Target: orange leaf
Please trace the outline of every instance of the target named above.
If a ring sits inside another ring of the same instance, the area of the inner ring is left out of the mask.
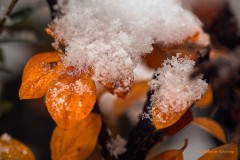
[[[170,126],[177,122],[184,114],[188,109],[190,107],[185,107],[185,109],[180,112],[172,111],[168,113],[163,112],[157,107],[153,107],[153,110],[152,115],[154,124],[157,130],[158,129],[162,129]]]
[[[195,103],[196,106],[204,109],[205,108],[211,105],[213,101],[213,92],[211,87],[209,84],[208,89],[202,96],[202,98]]]
[[[116,80],[115,82],[111,82],[99,81],[99,83],[100,83],[104,86],[106,90],[114,95],[115,95],[121,98],[125,98],[125,96],[129,93],[133,80],[132,78],[132,80],[129,84],[125,84],[122,80]]]
[[[193,116],[191,110],[192,109],[188,109],[184,114],[176,123],[169,127],[164,129],[164,132],[170,136],[172,136],[179,132],[181,130],[185,127],[193,120]]]
[[[89,116],[85,119],[79,123],[79,125],[74,128],[69,130],[65,130],[57,126],[54,131],[51,140],[50,149],[51,147],[51,154],[52,160],[85,160],[94,150],[97,143],[98,134],[99,134],[101,127],[101,118],[99,115],[95,114],[89,114]]]
[[[19,91],[19,95],[20,99],[32,99],[39,98],[45,95],[46,95],[48,87],[49,87],[53,79],[55,79],[64,68],[63,64],[60,57],[59,57],[58,53],[50,52],[46,52],[48,53],[44,53],[38,54],[32,57],[27,63],[24,70],[22,79],[22,83]]]
[[[234,144],[227,144],[223,145],[214,149],[210,150],[198,159],[199,160],[237,160],[238,158],[238,145]]]
[[[35,158],[31,150],[24,144],[17,140],[12,138],[8,135],[6,133],[2,135],[0,139],[0,159],[5,160],[35,160]]]
[[[153,51],[150,53],[145,55],[143,58],[145,61],[148,67],[156,69],[156,68],[160,67],[163,62],[167,57],[165,52],[161,51],[159,47],[155,45],[153,45]]]
[[[138,101],[140,101],[146,97],[147,92],[149,88],[147,82],[145,81],[141,82],[138,82],[134,84],[133,85],[130,92],[125,98],[125,99],[118,98],[116,99],[114,107],[113,114],[118,116],[124,113],[129,107],[134,106],[132,105],[140,102]]]
[[[54,81],[47,92],[46,101],[47,106],[48,110],[52,117],[55,121],[60,127],[68,129],[73,127],[77,125],[80,121],[87,117],[91,111],[95,103],[96,99],[96,87],[94,81],[87,75],[83,73],[76,75],[71,73],[65,73],[61,75],[58,79]]]
[[[188,142],[186,138],[184,146],[179,150],[168,150],[161,153],[155,157],[150,160],[184,160],[183,156],[183,152],[187,146],[188,144]]]
[[[209,118],[201,117],[197,117],[199,118],[194,118],[193,123],[194,124],[205,130],[218,139],[224,143],[228,142],[227,141],[225,133],[221,126],[216,122],[213,120]]]

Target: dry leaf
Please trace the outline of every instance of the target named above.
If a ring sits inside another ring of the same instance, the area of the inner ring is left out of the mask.
[[[224,143],[228,142],[227,141],[225,133],[221,126],[216,122],[213,120],[209,118],[203,117],[196,117],[198,118],[194,118],[193,123],[194,124],[205,130],[218,139]]]
[[[46,33],[52,37],[53,38],[58,40],[60,44],[64,45],[65,47],[65,43],[63,39],[59,39],[56,34],[53,27],[51,26],[49,26],[45,28]]]
[[[114,104],[113,112],[114,116],[119,116],[123,114],[129,107],[133,106],[133,104],[138,104],[140,100],[141,102],[143,98],[144,100],[145,98],[149,88],[147,82],[145,81],[141,81],[143,82],[138,82],[134,83],[132,87],[130,92],[129,93],[125,98],[126,99],[117,98]]]
[[[0,139],[0,159],[5,160],[35,160],[35,158],[31,150],[24,144],[17,140],[12,138],[8,135],[7,134],[3,134]]]
[[[183,156],[183,152],[186,148],[188,144],[188,142],[186,138],[184,146],[179,150],[168,150],[161,153],[155,157],[150,160],[184,160]]]
[[[188,109],[180,119],[175,123],[171,126],[167,128],[164,129],[164,132],[170,136],[172,136],[179,132],[180,131],[185,127],[191,122],[192,122],[193,118],[193,116],[191,110],[192,109]]]
[[[79,123],[79,125],[74,128],[69,130],[65,130],[59,127],[56,127],[53,133],[51,140],[50,149],[51,147],[51,154],[52,160],[85,160],[94,150],[97,143],[98,134],[99,134],[101,127],[101,119],[100,115],[94,114],[92,113],[85,119]]]
[[[185,107],[185,109],[180,112],[170,111],[172,112],[166,113],[162,112],[158,107],[152,107],[154,108],[152,114],[154,125],[156,128],[157,129],[163,129],[168,127],[172,125],[178,121],[185,113],[189,108],[190,107]],[[161,115],[160,119],[159,116],[159,115]]]
[[[133,79],[132,80],[129,84],[125,84],[122,80],[116,80],[115,82],[111,82],[99,81],[99,83],[101,83],[108,92],[112,93],[112,94],[117,96],[121,98],[125,98],[125,97],[129,92],[132,85]]]
[[[68,72],[63,74],[56,80],[52,84],[47,92],[46,101],[47,106],[48,110],[52,117],[59,126],[63,128],[69,129],[75,126],[82,120],[87,117],[93,108],[96,100],[96,87],[94,81],[87,75],[83,73],[79,74],[75,74],[72,72]]]
[[[202,98],[195,103],[195,106],[199,107],[203,109],[211,105],[213,101],[213,93],[212,88],[209,84],[208,89],[202,96]]]
[[[52,52],[46,52],[48,53],[44,53],[38,54],[32,57],[27,63],[24,70],[22,79],[22,83],[19,91],[19,95],[20,99],[32,99],[39,98],[47,94],[47,90],[53,80],[59,75],[61,71],[63,71],[64,67],[60,57],[59,57],[58,53]]]
[[[227,145],[223,145],[214,149],[210,150],[198,159],[199,160],[237,160],[238,158],[238,145],[234,144],[225,144]]]

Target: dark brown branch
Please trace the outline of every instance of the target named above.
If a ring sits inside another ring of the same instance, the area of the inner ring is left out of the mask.
[[[11,15],[13,9],[18,1],[19,0],[12,0],[8,7],[8,8],[5,14],[4,13],[4,17],[1,19],[0,24],[0,34],[2,32],[4,24],[9,16]]]
[[[168,136],[163,132],[157,131],[155,127],[154,127],[152,123],[149,119],[143,118],[145,119],[140,119],[140,120],[136,126],[135,126],[128,139],[128,142],[126,146],[127,150],[122,156],[121,154],[119,160],[145,160],[146,157],[150,149],[156,144],[164,139],[164,138]],[[152,93],[150,92],[149,91],[147,101],[145,104],[144,108],[144,112],[148,112],[148,108],[150,105],[150,97]]]

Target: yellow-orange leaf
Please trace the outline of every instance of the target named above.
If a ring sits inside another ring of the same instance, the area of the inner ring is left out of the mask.
[[[162,129],[170,126],[177,122],[188,109],[190,107],[185,107],[185,109],[180,112],[172,111],[168,113],[163,112],[157,107],[152,107],[154,108],[152,114],[154,124],[157,130],[158,129]],[[160,116],[162,117],[159,117]]]
[[[113,114],[118,116],[124,113],[127,109],[135,104],[137,104],[141,101],[145,99],[147,92],[149,88],[147,82],[145,81],[141,82],[134,83],[132,87],[130,92],[129,93],[125,98],[125,99],[118,98],[116,99],[113,111]]]
[[[82,120],[88,116],[92,109],[95,103],[96,99],[96,87],[94,81],[87,75],[83,73],[81,74],[72,74],[72,72],[68,72],[70,73],[65,73],[58,77],[52,84],[47,92],[46,101],[47,106],[48,110],[52,117],[59,126],[63,128],[67,129],[71,128],[75,126]]]
[[[185,139],[185,143],[183,147],[179,150],[168,150],[161,153],[155,157],[150,160],[184,160],[183,156],[183,152],[187,146],[188,145],[188,141],[186,140]]]
[[[156,68],[160,67],[164,60],[167,59],[167,56],[165,52],[161,51],[159,47],[155,45],[153,45],[153,51],[150,53],[145,55],[143,58],[145,61],[148,67],[156,69]]]
[[[224,143],[226,143],[227,140],[226,137],[225,133],[221,126],[216,122],[213,120],[209,118],[203,117],[196,117],[198,118],[194,118],[193,123],[194,124],[205,130],[218,139]]]
[[[58,53],[52,52],[46,52],[48,53],[44,53],[38,54],[32,57],[27,63],[24,70],[22,79],[22,83],[19,91],[19,95],[20,99],[30,99],[39,98],[45,95],[46,95],[48,87],[49,87],[51,83],[59,74],[64,68],[63,64],[60,57],[59,57]]]
[[[111,82],[99,81],[99,83],[101,83],[107,91],[121,98],[125,98],[125,97],[129,92],[132,85],[133,79],[132,80],[129,84],[125,84],[122,80],[116,80],[115,82]]]
[[[238,145],[234,144],[225,144],[227,145],[223,145],[214,149],[210,150],[198,159],[199,160],[237,160],[238,158]]]
[[[35,158],[31,150],[24,144],[17,140],[12,138],[8,135],[7,134],[3,134],[0,139],[0,159],[5,160],[35,160]]]
[[[213,101],[213,92],[211,87],[209,84],[208,89],[203,95],[202,98],[195,103],[196,106],[204,109],[205,108],[211,105]]]
[[[51,147],[51,154],[52,160],[84,160],[93,152],[97,142],[98,135],[100,131],[101,127],[101,118],[99,115],[95,114],[90,114],[87,118],[80,122],[79,125],[74,128],[69,130],[65,130],[59,127],[56,127],[53,133],[51,140],[50,149]]]

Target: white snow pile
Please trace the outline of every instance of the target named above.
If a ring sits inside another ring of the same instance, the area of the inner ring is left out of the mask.
[[[162,67],[157,70],[155,79],[151,80],[150,84],[150,88],[155,92],[151,97],[151,105],[153,108],[153,110],[157,108],[160,110],[157,120],[163,121],[161,114],[165,113],[166,114],[176,112],[181,112],[188,107],[196,100],[200,99],[203,94],[207,91],[208,85],[203,79],[202,81],[202,75],[200,75],[194,79],[191,80],[189,77],[194,70],[194,66],[195,62],[187,57],[180,57],[180,54],[177,54],[177,56],[171,58],[173,59],[168,59],[163,62]]]
[[[106,145],[111,155],[115,157],[117,159],[119,155],[120,155],[127,151],[127,148],[126,150],[125,146],[127,143],[126,139],[123,138],[119,135],[117,135],[115,139],[111,138],[111,141],[106,144],[108,145]]]
[[[77,67],[81,70],[85,70],[89,67],[92,67],[94,71],[94,79],[98,81],[111,82],[121,79],[125,86],[130,83],[134,76],[133,71],[139,61],[141,56],[152,51],[152,44],[156,44],[167,45],[175,43],[180,43],[187,38],[194,35],[197,32],[201,32],[201,25],[194,15],[183,8],[180,0],[61,0],[56,7],[60,9],[63,14],[61,17],[55,19],[51,25],[59,40],[63,39],[66,46],[66,53],[63,57],[66,66],[73,66]],[[54,46],[58,47],[57,39]]]
[[[12,138],[9,134],[5,133],[3,135],[2,133],[1,140],[7,142],[11,140]]]

